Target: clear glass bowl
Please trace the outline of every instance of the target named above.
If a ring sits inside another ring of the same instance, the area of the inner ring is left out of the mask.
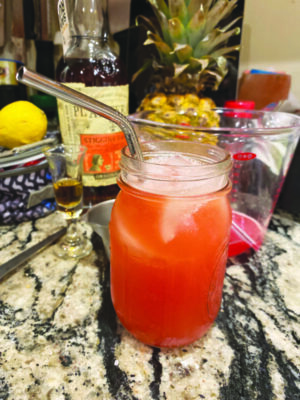
[[[232,188],[230,199],[233,212],[233,220],[229,252],[229,256],[234,256],[250,249],[258,250],[263,242],[266,230],[273,212],[298,142],[300,131],[300,117],[289,113],[227,109],[214,109],[219,126],[203,126],[209,123],[207,119],[199,115],[198,121],[204,125],[200,126],[190,126],[185,124],[172,124],[149,120],[148,117],[156,119],[153,111],[146,111],[130,115],[129,118],[141,142],[165,139],[174,140],[189,140],[218,145],[230,152],[233,162],[233,167],[231,173]],[[177,113],[182,113],[179,109]]]

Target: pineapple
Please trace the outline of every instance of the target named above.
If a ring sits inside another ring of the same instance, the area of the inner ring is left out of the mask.
[[[239,35],[240,29],[234,26],[239,18],[233,20],[224,27],[219,26],[222,20],[230,16],[238,0],[148,0],[153,8],[156,18],[157,26],[144,16],[140,16],[140,20],[147,28],[147,39],[143,45],[154,45],[157,51],[157,55],[155,59],[147,61],[143,67],[134,75],[133,80],[150,66],[154,72],[152,82],[154,89],[153,93],[146,95],[139,106],[138,111],[150,110],[147,118],[166,123],[212,127],[218,126],[219,121],[217,113],[211,109],[216,107],[212,99],[201,97],[204,90],[208,88],[216,91],[227,73],[227,63],[226,58],[233,52],[239,50],[238,46],[225,47],[228,40],[232,35]]]

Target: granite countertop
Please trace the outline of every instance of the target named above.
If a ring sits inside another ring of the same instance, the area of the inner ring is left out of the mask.
[[[300,400],[300,352],[299,348],[300,332],[300,223],[283,214],[276,214],[273,218],[263,247],[255,254],[241,256],[229,261],[224,286],[222,307],[215,323],[206,335],[192,345],[174,350],[160,350],[141,344],[125,331],[117,320],[110,300],[109,283],[109,265],[103,251],[101,239],[83,222],[80,228],[92,239],[94,250],[91,255],[80,261],[62,261],[53,255],[53,245],[42,251],[12,274],[0,281],[0,400],[54,399],[61,400],[81,399],[124,400],[186,400],[197,399],[248,400]],[[58,229],[62,222],[59,216],[55,213],[42,219],[13,226],[0,226],[0,259],[2,263],[21,250],[32,245]]]

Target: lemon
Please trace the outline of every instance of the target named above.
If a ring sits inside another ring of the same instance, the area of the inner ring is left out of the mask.
[[[30,144],[41,140],[44,136],[47,130],[47,118],[43,110],[42,110],[29,101],[16,101],[9,104],[2,108],[0,112],[0,145],[9,149],[27,144]]]

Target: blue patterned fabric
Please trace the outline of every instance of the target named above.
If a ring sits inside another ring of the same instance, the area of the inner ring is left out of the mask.
[[[0,224],[5,225],[13,223],[17,223],[38,218],[47,215],[55,209],[55,199],[44,199],[41,203],[29,208],[28,207],[28,201],[30,194],[41,189],[50,183],[51,183],[51,177],[48,172],[48,168],[35,171],[19,175],[0,178]]]

